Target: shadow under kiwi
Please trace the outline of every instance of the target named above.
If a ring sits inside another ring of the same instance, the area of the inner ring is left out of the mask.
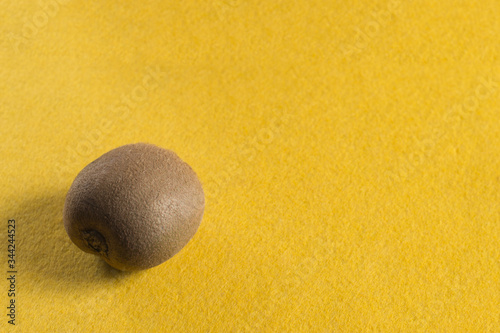
[[[17,199],[17,204],[11,216],[16,220],[16,240],[17,256],[16,261],[18,274],[26,276],[26,284],[37,284],[36,288],[42,288],[51,291],[65,287],[82,289],[86,287],[93,288],[104,288],[110,285],[141,274],[141,272],[123,272],[112,267],[99,257],[82,251],[71,241],[65,230],[63,220],[63,208],[67,190],[59,190],[59,191],[41,194],[30,194],[21,200]]]

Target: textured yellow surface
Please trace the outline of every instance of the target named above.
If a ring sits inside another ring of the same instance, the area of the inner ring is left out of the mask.
[[[466,1],[265,1],[217,0],[205,3],[190,1],[0,1],[0,108],[1,114],[0,229],[0,331],[48,332],[500,332],[500,3],[496,0]],[[120,145],[142,140],[175,150],[198,174],[206,191],[207,205],[203,222],[196,236],[179,254],[161,266],[135,274],[123,274],[106,266],[100,259],[79,250],[68,238],[61,222],[64,197],[77,172],[98,156]],[[7,324],[7,219],[16,219],[16,327]]]

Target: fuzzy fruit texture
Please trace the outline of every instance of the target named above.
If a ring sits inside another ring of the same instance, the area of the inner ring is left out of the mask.
[[[137,143],[119,147],[106,153],[85,167],[76,177],[67,194],[63,214],[65,228],[71,240],[83,251],[101,256],[108,264],[120,270],[130,271],[147,269],[161,264],[179,252],[195,234],[202,220],[205,202],[204,193],[200,182],[194,171],[173,152],[151,144]]]

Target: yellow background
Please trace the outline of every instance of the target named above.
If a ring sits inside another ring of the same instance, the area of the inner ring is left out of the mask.
[[[500,3],[496,0],[466,1],[406,1],[400,0],[356,1],[288,1],[216,0],[208,2],[180,1],[0,1],[0,28],[1,194],[0,267],[0,331],[32,332],[500,332]],[[80,251],[68,238],[62,224],[63,199],[74,177],[85,165],[116,146],[144,140],[174,150],[197,172],[205,188],[207,204],[202,225],[192,241],[176,256],[161,266],[135,274],[123,274],[108,267],[98,258]],[[7,324],[7,219],[16,218],[17,259],[16,327]]]

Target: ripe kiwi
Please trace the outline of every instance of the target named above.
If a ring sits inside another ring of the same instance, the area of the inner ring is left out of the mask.
[[[120,270],[129,271],[148,269],[164,262],[180,251],[191,239],[199,227],[203,214],[205,201],[203,189],[195,172],[173,152],[151,144],[137,143],[119,147],[106,153],[85,167],[76,177],[67,194],[63,214],[65,228],[71,240],[83,251],[101,256],[108,264]]]

